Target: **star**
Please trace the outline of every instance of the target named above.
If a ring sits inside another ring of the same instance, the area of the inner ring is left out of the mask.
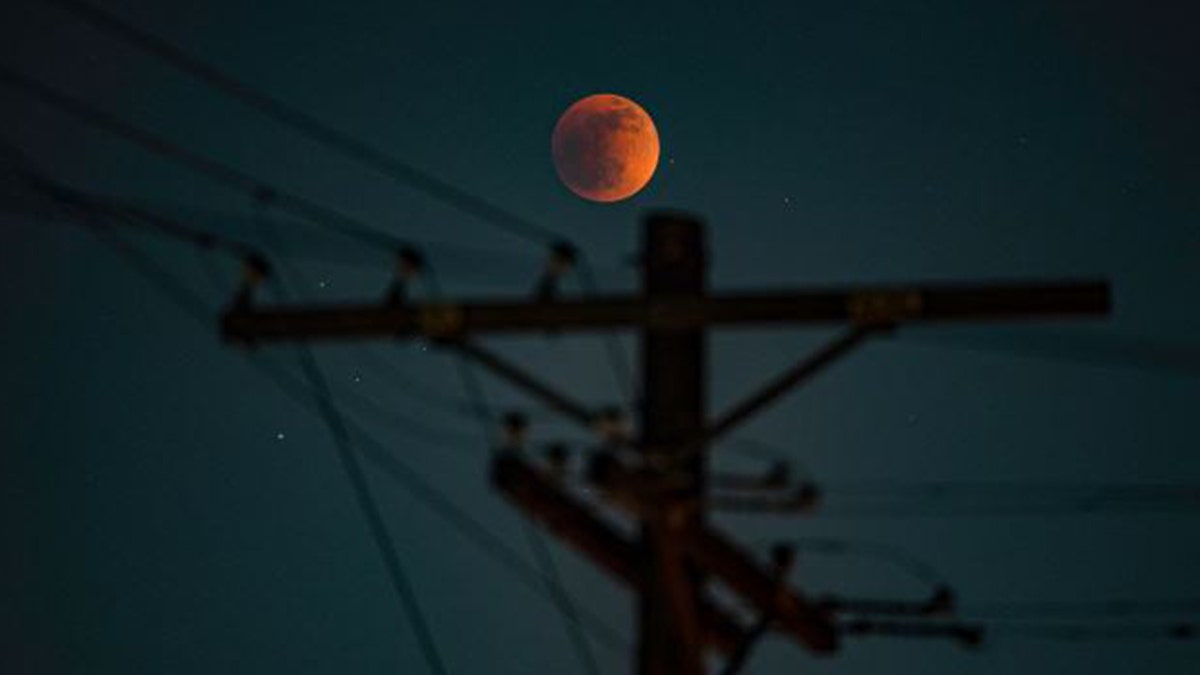
[[[276,440],[281,441],[285,439],[285,434],[282,432],[278,432],[276,435]]]

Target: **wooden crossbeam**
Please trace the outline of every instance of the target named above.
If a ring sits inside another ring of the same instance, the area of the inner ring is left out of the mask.
[[[1110,306],[1110,292],[1106,282],[1090,280],[1047,283],[949,284],[784,291],[773,293],[729,293],[700,298],[662,298],[651,301],[634,294],[548,302],[517,300],[483,300],[454,303],[418,303],[398,307],[385,304],[231,308],[222,318],[222,333],[228,341],[247,343],[311,340],[402,337],[451,338],[464,335],[570,332],[648,328],[682,329],[724,326],[769,326],[842,323],[873,324],[877,323],[952,322],[1095,316],[1106,314]]]

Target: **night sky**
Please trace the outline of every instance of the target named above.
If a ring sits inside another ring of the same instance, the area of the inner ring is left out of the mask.
[[[1014,516],[861,514],[836,504],[836,486],[967,481],[1163,484],[1200,482],[1194,427],[1200,380],[1096,344],[1200,345],[1200,46],[1188,2],[809,2],[678,4],[326,2],[106,2],[111,11],[329,124],[578,243],[606,290],[633,290],[641,215],[657,206],[693,211],[710,226],[713,286],[733,288],[931,280],[1104,276],[1114,284],[1114,316],[1096,322],[916,329],[867,345],[744,429],[830,486],[829,512],[808,517],[717,517],[756,551],[779,539],[830,537],[899,547],[935,567],[969,607],[1009,602],[1200,598],[1196,511]],[[204,299],[210,316],[199,324],[103,242],[31,192],[5,165],[0,204],[0,673],[426,672],[320,418],[285,396],[218,334],[217,312],[232,296],[237,264],[140,231],[123,235]],[[528,294],[543,262],[540,247],[362,167],[224,97],[49,4],[14,0],[0,8],[0,64],[38,78],[95,106],[397,235],[422,242],[448,294]],[[305,224],[1,87],[0,140],[22,147],[45,173],[76,187],[149,205],[195,226],[257,243],[283,264],[293,295],[308,300],[379,298],[389,279],[389,255]],[[581,673],[558,612],[424,506],[373,469],[369,475],[451,673]],[[315,348],[344,412],[531,561],[519,514],[487,487],[488,437],[461,409],[461,385],[449,355],[425,344],[375,342]],[[816,658],[779,636],[765,640],[749,673],[1193,673],[1198,643],[1147,639],[1052,641],[999,630],[982,652],[941,641],[850,640],[835,658]],[[585,203],[558,182],[550,157],[550,129],[571,102],[598,91],[632,97],[654,117],[663,145],[658,173],[643,192],[618,204]],[[713,340],[712,410],[719,410],[829,336],[830,331],[726,332]],[[599,337],[549,337],[496,340],[497,349],[599,406],[619,397]],[[791,579],[810,592],[921,599],[928,588],[881,560],[803,554]],[[570,594],[628,637],[634,635],[633,597],[570,550],[554,547]],[[498,410],[531,405],[502,383],[484,378],[488,400]],[[299,374],[293,348],[270,346],[249,356]],[[537,439],[579,435],[540,411],[531,430]],[[594,645],[605,672],[630,672],[630,653]],[[718,449],[718,466],[749,471],[763,465]],[[1066,358],[1031,358],[1030,345]]]

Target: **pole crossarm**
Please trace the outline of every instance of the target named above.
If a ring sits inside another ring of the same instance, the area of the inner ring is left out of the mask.
[[[494,486],[529,517],[541,522],[554,534],[584,554],[594,563],[638,592],[645,586],[641,550],[633,540],[596,515],[589,506],[567,493],[553,477],[531,465],[515,453],[505,452],[494,458],[491,477]],[[740,622],[705,599],[698,606],[699,619],[705,643],[725,653],[732,653],[746,640],[746,632]]]
[[[450,340],[464,335],[594,331],[635,329],[698,329],[708,326],[769,326],[850,322],[863,325],[1000,320],[1046,317],[1075,317],[1104,315],[1110,308],[1110,292],[1107,282],[1090,280],[1041,283],[961,284],[861,287],[756,293],[728,293],[702,297],[659,298],[652,301],[633,295],[598,296],[587,299],[534,302],[523,300],[480,300],[457,303],[416,303],[399,307],[386,304],[232,308],[222,318],[222,333],[228,341],[248,343],[356,338],[417,337]]]

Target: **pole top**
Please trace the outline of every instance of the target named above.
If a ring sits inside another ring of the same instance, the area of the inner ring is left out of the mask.
[[[648,213],[643,219],[643,257],[644,271],[647,285],[664,290],[677,285],[684,279],[690,280],[685,286],[703,287],[708,257],[705,225],[698,216],[683,211],[671,210],[656,210]]]
[[[668,238],[685,237],[703,237],[705,227],[702,219],[697,215],[687,211],[672,209],[656,209],[646,213],[643,219],[644,232],[647,239],[662,237]]]

